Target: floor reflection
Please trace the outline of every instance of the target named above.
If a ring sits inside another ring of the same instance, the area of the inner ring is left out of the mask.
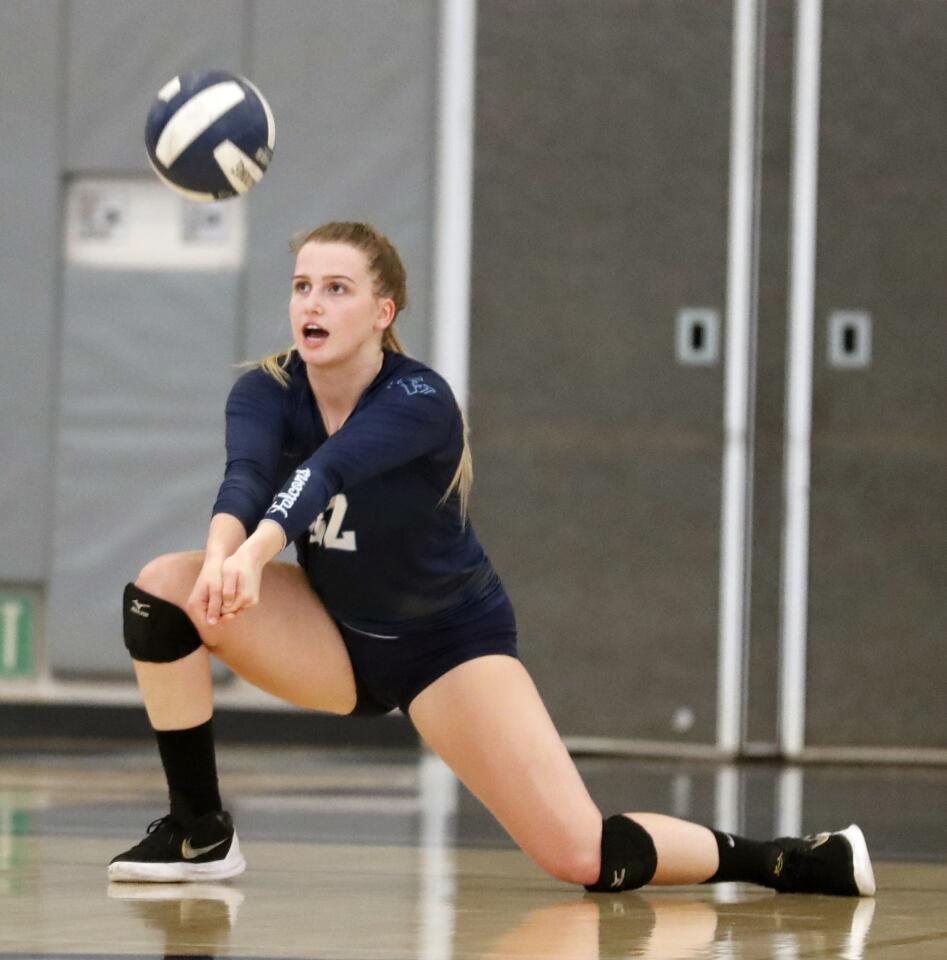
[[[163,940],[164,957],[213,957],[230,954],[231,949],[231,933],[237,925],[240,905],[245,901],[245,894],[237,887],[227,884],[200,883],[182,884],[135,884],[109,883],[107,891],[108,898],[124,901],[128,912],[127,919],[159,933]]]
[[[611,960],[615,958],[641,958],[645,960],[744,960],[748,957],[792,958],[820,956],[857,960],[864,958],[875,908],[875,900],[793,897],[751,893],[736,902],[716,903],[712,891],[644,891],[614,895],[588,895],[563,898],[562,894],[526,894],[526,905],[514,898],[491,896],[488,891],[461,890],[454,906],[456,922],[449,938],[442,942],[438,959],[481,957],[490,960]],[[124,902],[126,921],[160,933],[164,956],[224,957],[257,938],[240,936],[241,908],[246,898],[241,890],[229,884],[109,884],[107,896]],[[352,927],[347,944],[353,956],[367,956],[375,935],[370,929]],[[320,942],[309,927],[306,935],[307,957],[338,956],[338,943]],[[287,951],[298,956],[297,932],[285,931],[286,942],[272,945],[275,956]],[[426,953],[422,922],[419,941],[411,956],[424,960]]]

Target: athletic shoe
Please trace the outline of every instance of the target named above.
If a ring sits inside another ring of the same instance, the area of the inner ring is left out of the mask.
[[[774,841],[778,851],[773,862],[771,883],[766,884],[781,892],[818,893],[845,896],[873,896],[876,889],[875,881],[865,838],[858,826],[852,825],[844,830],[836,832],[826,832],[802,838],[779,838]]]
[[[230,814],[226,812],[213,812],[183,824],[169,815],[151,822],[141,843],[112,859],[108,867],[108,880],[123,882],[168,882],[224,880],[241,874],[246,866]]]

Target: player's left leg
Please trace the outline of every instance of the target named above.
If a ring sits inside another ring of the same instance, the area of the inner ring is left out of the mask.
[[[600,877],[603,820],[553,724],[528,673],[518,660],[504,656],[485,656],[464,663],[440,677],[417,696],[408,711],[421,736],[495,816],[513,838],[536,863],[558,878],[569,882],[594,885]],[[709,879],[717,868],[717,846],[713,833],[704,827],[667,817],[634,814],[652,841],[657,862],[646,882],[693,883]]]
[[[858,828],[801,840],[785,839],[762,843],[721,834],[700,825],[657,814],[634,813],[610,818],[603,822],[523,665],[512,657],[493,655],[466,661],[438,678],[413,699],[408,711],[422,738],[437,752],[535,862],[559,879],[600,889],[627,889],[646,884],[690,884],[708,881],[745,880],[784,890],[862,895],[875,893],[867,847]]]

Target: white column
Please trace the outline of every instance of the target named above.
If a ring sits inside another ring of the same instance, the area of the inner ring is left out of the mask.
[[[731,764],[717,768],[715,775],[715,803],[714,826],[719,831],[732,834],[739,834],[743,833],[741,795],[741,780],[738,768]],[[741,894],[737,886],[730,882],[713,884],[713,900],[718,903],[730,903],[739,901]]]
[[[447,765],[434,754],[424,750],[419,761],[419,774],[421,829],[419,852],[421,860],[419,909],[419,960],[449,960],[453,955],[453,941],[455,926],[456,868],[454,842],[454,828],[459,796],[459,783]]]
[[[802,834],[804,786],[803,768],[798,766],[786,766],[780,770],[776,783],[776,812],[774,828],[774,836],[780,837],[789,836],[798,837]]]
[[[432,364],[449,382],[462,408],[466,409],[468,384],[473,147],[476,8],[475,0],[440,0],[440,19],[436,217],[434,231]]]
[[[780,748],[787,756],[797,756],[804,746],[808,579],[810,459],[818,154],[821,37],[821,0],[797,0],[791,198],[791,219],[785,447],[784,534],[783,538],[779,731]]]
[[[751,518],[752,408],[754,387],[757,259],[756,228],[758,216],[757,184],[759,69],[758,16],[760,0],[734,0],[733,25],[726,325],[723,470],[722,483],[717,699],[717,747],[726,752],[736,752],[741,745],[745,695],[744,664],[748,623],[747,604]]]

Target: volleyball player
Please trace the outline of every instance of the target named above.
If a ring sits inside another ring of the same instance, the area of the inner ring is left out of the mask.
[[[598,891],[740,879],[782,890],[870,896],[875,886],[866,844],[858,826],[812,838],[756,842],[652,812],[603,816],[592,801],[516,651],[514,610],[466,518],[472,468],[464,421],[446,382],[434,371],[404,354],[392,326],[405,301],[405,274],[398,253],[385,237],[365,223],[330,223],[296,241],[289,311],[294,346],[284,354],[267,358],[237,381],[227,402],[227,462],[204,551],[161,556],[147,564],[125,594],[124,633],[169,785],[170,813],[154,822],[142,842],[111,861],[108,874],[113,881],[221,880],[245,869],[236,832],[219,796],[212,729],[211,655],[250,682],[295,705],[340,714],[382,714],[400,706],[424,740],[489,809],[526,853],[554,877]],[[275,560],[287,543],[295,543],[298,565]]]

